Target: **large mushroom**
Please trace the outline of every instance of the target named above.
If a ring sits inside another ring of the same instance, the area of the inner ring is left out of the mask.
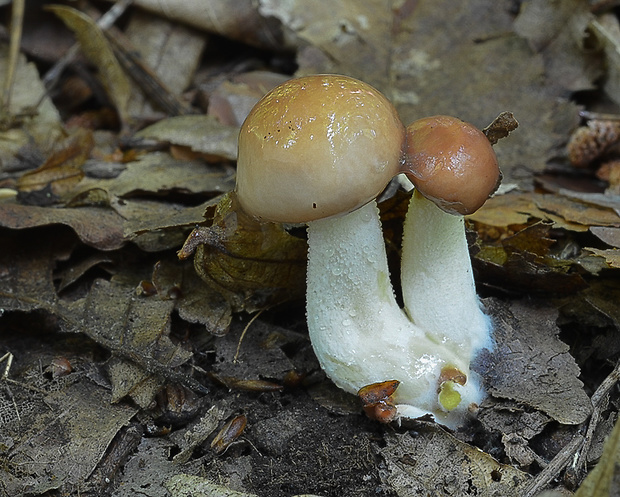
[[[477,211],[497,188],[501,177],[496,156],[489,141],[483,133],[472,125],[450,116],[432,116],[415,121],[407,127],[404,170],[416,188],[411,201],[404,228],[401,268],[401,279],[405,309],[414,323],[449,347],[471,357],[482,348],[491,346],[491,321],[484,312],[477,296],[464,225],[464,216]]]
[[[431,413],[446,425],[455,426],[460,423],[470,404],[479,402],[483,395],[477,381],[469,379],[469,355],[445,346],[421,327],[414,324],[396,302],[389,274],[384,242],[375,199],[401,167],[405,130],[392,105],[380,92],[363,82],[345,76],[319,75],[290,80],[270,91],[251,111],[240,132],[236,193],[240,204],[247,213],[266,221],[308,224],[307,315],[310,338],[321,366],[336,385],[353,394],[370,384],[392,380],[400,382],[390,399],[396,406],[396,416],[413,417]]]

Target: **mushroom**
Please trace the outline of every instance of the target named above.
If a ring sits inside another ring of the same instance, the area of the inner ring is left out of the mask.
[[[483,133],[472,125],[450,116],[433,116],[416,121],[407,127],[404,171],[416,188],[411,200],[404,227],[401,267],[401,279],[405,311],[413,322],[442,343],[465,356],[473,357],[479,349],[492,346],[490,319],[484,312],[477,296],[464,225],[464,215],[475,212],[497,188],[501,179],[498,163],[490,142]]]
[[[241,208],[261,220],[291,223],[306,223],[308,227],[307,316],[310,339],[321,367],[337,386],[354,394],[367,385],[395,380],[398,385],[388,404],[396,406],[396,417],[416,417],[429,413],[448,426],[459,425],[470,403],[481,401],[482,393],[476,381],[465,381],[470,358],[448,348],[411,321],[397,303],[390,279],[384,241],[375,198],[400,169],[406,132],[390,102],[374,88],[355,79],[336,75],[315,75],[287,81],[270,91],[251,111],[242,126],[239,139],[236,192]]]

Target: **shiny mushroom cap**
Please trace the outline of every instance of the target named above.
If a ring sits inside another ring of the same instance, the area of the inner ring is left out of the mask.
[[[483,133],[472,125],[453,117],[445,116],[433,116],[418,120],[408,126],[406,132],[405,162],[403,171],[413,183],[420,193],[448,213],[464,215],[472,213],[479,209],[498,187],[501,176],[496,156],[489,141]]]
[[[251,111],[242,126],[239,139],[236,192],[242,208],[248,213],[260,219],[279,222],[304,223],[349,212],[367,203],[376,197],[399,171],[405,130],[392,104],[377,90],[367,84],[352,78],[338,75],[316,75],[290,80],[278,86],[265,95]]]

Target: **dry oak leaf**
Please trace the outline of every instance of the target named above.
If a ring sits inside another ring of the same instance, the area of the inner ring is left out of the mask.
[[[388,473],[387,481],[400,497],[432,496],[437,497],[465,497],[471,495],[486,497],[501,495],[520,495],[531,476],[508,465],[501,464],[485,453],[460,441],[440,428],[431,425],[428,430],[420,431],[415,434],[385,433],[386,446],[378,450],[386,463]]]
[[[137,409],[131,406],[111,404],[109,392],[89,381],[80,381],[63,390],[53,392],[45,397],[45,407],[36,412],[35,418],[21,424],[19,435],[13,435],[12,446],[10,453],[10,464],[2,464],[0,468],[0,478],[5,495],[23,495],[26,487],[30,495],[41,495],[50,491],[63,488],[68,491],[82,485],[101,461],[109,445],[122,427],[135,415]]]
[[[494,300],[486,300],[485,305],[494,322],[494,336],[496,343],[494,351],[484,351],[480,358],[478,371],[484,379],[487,392],[494,397],[511,399],[539,410],[562,424],[577,425],[584,422],[591,412],[591,403],[583,388],[583,383],[579,380],[580,370],[574,359],[569,352],[569,347],[558,338],[560,331],[556,324],[558,313],[556,309],[531,301],[517,301],[507,304]]]
[[[229,160],[234,161],[237,156],[237,144],[239,131],[238,127],[221,124],[213,115],[187,115],[185,116],[177,116],[165,119],[143,129],[135,134],[136,138],[154,139],[159,141],[188,147],[195,152],[199,152],[207,159],[213,161]]]
[[[15,229],[23,229],[55,225],[65,225],[70,227],[84,244],[103,250],[114,250],[124,245],[125,241],[123,229],[123,219],[110,209],[93,207],[67,208],[55,208],[5,203],[0,205],[0,226]]]

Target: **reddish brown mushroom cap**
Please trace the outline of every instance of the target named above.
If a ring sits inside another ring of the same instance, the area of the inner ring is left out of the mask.
[[[415,185],[419,192],[446,212],[464,215],[475,212],[498,187],[501,176],[496,156],[489,141],[483,133],[472,125],[455,118],[447,116],[434,116],[418,120],[408,126],[406,132],[405,162],[403,171]]]
[[[269,221],[303,223],[352,211],[374,199],[399,171],[405,130],[393,106],[378,90],[356,79],[337,75],[315,75],[287,81],[275,88],[261,99],[246,118],[240,132],[237,171],[237,195],[242,208],[253,216]]]

